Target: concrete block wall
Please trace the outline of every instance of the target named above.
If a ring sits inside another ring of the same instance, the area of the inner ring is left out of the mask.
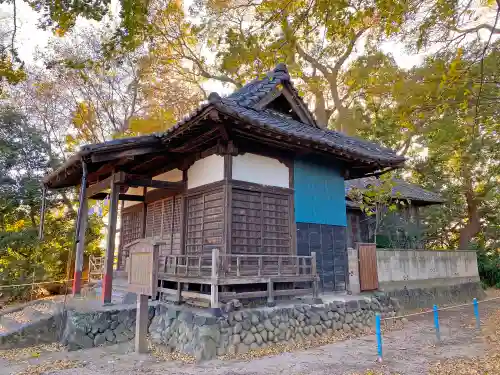
[[[348,248],[347,252],[348,254],[348,266],[349,284],[348,289],[352,294],[356,294],[360,293],[359,265],[358,250],[353,248]]]
[[[406,286],[407,288],[412,287],[440,286],[447,285],[455,285],[476,282],[480,282],[479,278],[476,253],[473,251],[446,251],[412,250],[377,249],[377,264],[379,287],[381,290],[388,291]]]
[[[440,251],[393,249],[377,249],[376,251],[379,291],[385,292],[389,296],[398,298],[405,309],[429,307],[435,304],[448,304],[469,302],[474,298],[481,298],[484,294],[480,284],[476,253],[472,251]],[[354,294],[360,291],[358,254],[357,249],[348,248],[349,280],[350,290]]]

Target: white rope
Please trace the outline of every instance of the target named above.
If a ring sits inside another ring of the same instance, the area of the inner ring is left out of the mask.
[[[26,286],[37,285],[50,284],[55,283],[59,283],[64,282],[73,281],[73,279],[71,279],[67,280],[51,281],[32,283],[22,284],[18,284],[6,285],[0,286],[0,289],[6,289],[10,288]]]
[[[433,311],[435,310],[428,310],[430,311],[426,311],[415,313],[399,316],[393,317],[389,317],[381,319],[383,321],[388,320],[392,320],[404,318],[414,316],[426,314],[435,312]],[[472,303],[466,303],[468,304],[455,305],[446,307],[438,308],[438,311],[446,310],[456,308],[467,306],[471,306],[474,304]],[[500,297],[494,297],[489,299],[478,301],[478,305],[480,303],[488,302],[494,300],[500,299]]]

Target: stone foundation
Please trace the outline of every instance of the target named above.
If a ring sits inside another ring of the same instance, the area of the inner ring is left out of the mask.
[[[401,305],[405,309],[429,308],[435,304],[439,305],[448,305],[466,303],[471,303],[474,298],[483,299],[485,294],[480,282],[472,282],[453,285],[447,285],[443,282],[441,286],[428,286],[423,283],[416,284],[416,283],[407,282],[399,288],[393,283],[389,284],[392,290],[387,290],[388,286],[381,285],[385,295],[398,299]]]
[[[396,316],[400,309],[398,300],[382,296],[375,298],[365,298],[358,300],[317,305],[296,305],[292,307],[255,309],[231,312],[226,316],[218,318],[189,310],[180,309],[173,306],[160,304],[156,308],[149,330],[153,342],[167,346],[171,350],[193,355],[199,360],[211,359],[218,355],[241,353],[279,343],[292,343],[323,335],[333,335],[336,331],[353,332],[362,332],[365,328],[373,326],[375,314],[379,311],[384,316]]]
[[[135,337],[136,311],[136,305],[120,310],[112,309],[103,311],[93,312],[86,312],[68,311],[67,315],[65,328],[61,342],[71,350],[75,350],[88,348],[105,345],[110,345],[131,340]],[[149,317],[150,323],[154,315],[155,311],[155,306],[149,306]]]
[[[57,341],[57,330],[59,317],[50,317],[46,319],[41,319],[34,322],[31,322],[23,327],[14,332],[0,333],[0,350],[6,349],[19,348],[48,343],[52,343]]]

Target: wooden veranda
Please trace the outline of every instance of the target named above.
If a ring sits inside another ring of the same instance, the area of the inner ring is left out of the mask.
[[[209,301],[212,308],[219,308],[219,303],[234,299],[267,298],[268,305],[273,305],[276,297],[310,295],[317,298],[318,292],[318,277],[316,269],[316,256],[313,252],[311,256],[286,256],[264,255],[221,254],[218,249],[212,249],[211,259],[203,256],[185,255],[169,255],[163,260],[158,260],[157,266],[158,291],[160,295],[175,296],[175,301],[180,303],[183,297]],[[147,239],[139,239],[126,245],[128,252],[158,252],[160,247],[166,242]],[[267,288],[263,290],[238,292],[230,291],[219,291],[226,286],[247,285],[264,284]],[[210,292],[183,290],[183,284],[197,284],[210,286]],[[274,288],[276,283],[291,283],[295,287],[278,290]],[[168,288],[165,283],[175,283],[177,288]],[[128,263],[125,272],[129,271]]]

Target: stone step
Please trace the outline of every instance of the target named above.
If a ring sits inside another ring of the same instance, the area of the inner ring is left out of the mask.
[[[40,301],[35,303],[27,305],[24,308],[8,312],[0,315],[0,334],[7,332],[12,333],[39,321],[42,319],[50,318],[58,313],[58,308],[57,304],[51,301]]]
[[[61,308],[61,307],[58,303],[51,301],[39,301],[38,303],[28,306],[25,308],[34,313],[36,315],[34,316],[42,317],[42,318],[47,316],[48,315],[54,315],[59,313]]]
[[[24,322],[21,318],[21,315],[17,315],[17,318],[15,318],[11,315],[9,316],[1,316],[0,319],[0,335],[4,335],[12,333],[17,331],[21,329],[27,325],[29,325],[30,321],[24,320]]]

